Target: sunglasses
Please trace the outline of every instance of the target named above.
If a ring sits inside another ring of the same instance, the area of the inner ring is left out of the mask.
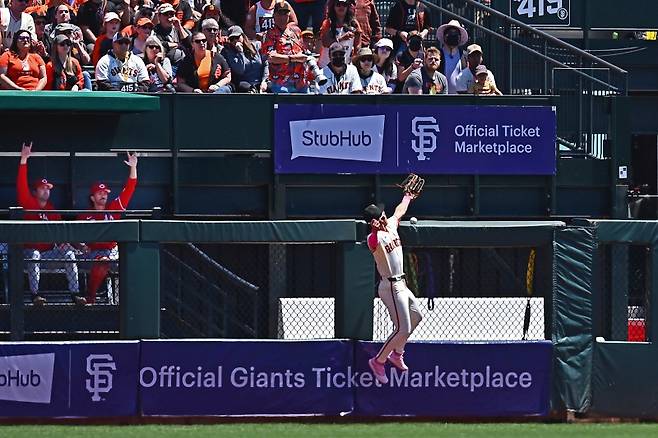
[[[20,36],[16,39],[19,41],[27,42],[31,41],[31,36]]]
[[[219,29],[217,28],[204,28],[203,31],[206,31],[210,33],[215,33],[219,32]]]
[[[118,44],[121,45],[128,45],[130,44],[130,40],[119,40],[115,42]]]
[[[360,62],[367,62],[371,63],[373,62],[373,58],[369,57],[364,57],[360,59]]]
[[[160,47],[157,45],[147,45],[146,47],[150,49],[156,50],[160,50]]]
[[[70,46],[68,47],[72,46],[72,43],[69,41],[63,41],[65,42],[58,43],[58,45],[63,47],[66,46]]]
[[[383,47],[379,47],[378,50],[381,51],[387,52],[391,52],[392,50],[391,48],[386,46],[381,46]]]
[[[207,39],[196,39],[198,40],[194,40],[192,41],[199,44],[203,44],[207,43]]]

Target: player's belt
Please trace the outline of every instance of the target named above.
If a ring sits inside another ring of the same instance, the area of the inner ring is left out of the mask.
[[[390,277],[388,277],[388,280],[391,282],[395,282],[400,281],[406,278],[406,276],[404,273],[402,274]]]

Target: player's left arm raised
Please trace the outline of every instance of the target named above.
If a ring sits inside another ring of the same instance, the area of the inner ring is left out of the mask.
[[[397,205],[393,216],[397,219],[398,223],[406,213],[411,201],[419,196],[424,186],[425,180],[414,174],[410,174],[399,186],[403,189],[404,196],[398,207]]]

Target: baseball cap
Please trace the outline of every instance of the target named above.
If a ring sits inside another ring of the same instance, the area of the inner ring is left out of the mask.
[[[212,28],[219,29],[219,25],[217,21],[213,18],[207,18],[202,21],[202,25],[201,27],[203,31],[203,29]]]
[[[104,17],[104,23],[106,23],[115,20],[119,21],[121,20],[118,14],[114,12],[107,12]]]
[[[159,6],[158,11],[160,14],[164,14],[168,12],[175,12],[175,10],[173,6],[171,4],[167,3],[163,3]]]
[[[477,44],[472,44],[468,46],[466,50],[467,55],[469,55],[476,52],[483,53],[481,46]]]
[[[55,28],[55,34],[57,34],[65,32],[71,32],[76,30],[76,26],[72,24],[68,23],[59,23]]]
[[[290,7],[287,2],[283,1],[277,1],[274,6],[274,8],[273,12],[275,13],[280,10],[283,10],[290,11]]]
[[[370,223],[373,219],[378,219],[382,216],[383,212],[383,208],[382,207],[377,205],[371,204],[364,209],[363,214],[364,219],[366,223]]]
[[[315,35],[315,34],[312,27],[309,27],[302,31],[301,34],[302,37],[314,37]]]
[[[345,47],[340,44],[341,43],[335,42],[331,44],[331,45],[329,48],[329,53],[330,57],[334,52],[341,52],[345,53],[346,51]]]
[[[136,23],[137,26],[143,26],[148,24],[152,26],[153,26],[153,21],[146,17],[141,17],[143,18],[138,19]]]
[[[229,27],[228,31],[228,35],[229,39],[231,37],[241,36],[243,34],[243,30],[240,26],[236,25]]]
[[[208,3],[203,6],[202,11],[203,13],[208,12],[217,12],[218,14],[218,10],[216,6],[212,3]]]
[[[387,47],[391,49],[392,51],[393,47],[393,41],[388,38],[380,38],[375,44],[375,48],[383,47]]]
[[[475,70],[475,75],[477,76],[481,74],[488,74],[488,70],[486,66],[482,64],[481,64],[477,66]]]
[[[103,192],[110,193],[111,191],[107,186],[107,185],[101,182],[96,182],[91,186],[90,190],[90,194],[94,194],[98,192]]]
[[[128,32],[124,31],[119,31],[121,32],[117,32],[113,38],[113,42],[127,41],[131,42],[131,36]]]
[[[59,34],[55,37],[54,41],[56,44],[60,44],[66,41],[71,41],[69,37],[67,35],[63,34]]]
[[[33,181],[31,185],[32,189],[35,190],[41,187],[48,187],[46,188],[51,189],[55,186],[51,183],[45,178],[41,178],[43,179],[38,179]]]

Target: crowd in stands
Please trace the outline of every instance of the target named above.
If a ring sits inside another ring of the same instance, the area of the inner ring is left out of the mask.
[[[390,94],[500,94],[493,73],[485,66],[482,47],[469,41],[468,31],[456,19],[436,27],[426,6],[414,0],[396,0],[383,24],[373,0],[164,0],[0,0],[0,90],[41,90],[218,93]]]

